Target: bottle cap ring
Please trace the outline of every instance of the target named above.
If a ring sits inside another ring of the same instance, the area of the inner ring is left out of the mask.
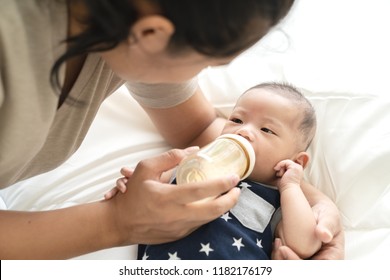
[[[249,141],[245,138],[239,135],[235,134],[224,134],[220,136],[216,139],[226,138],[231,139],[238,143],[243,149],[249,161],[247,168],[243,175],[241,179],[242,180],[246,178],[252,173],[255,163],[255,153],[253,148]]]

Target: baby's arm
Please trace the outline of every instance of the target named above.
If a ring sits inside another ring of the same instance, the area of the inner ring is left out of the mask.
[[[312,210],[301,189],[300,185],[303,175],[303,170],[302,166],[290,160],[284,160],[275,165],[276,174],[280,179],[278,186],[281,198],[282,219],[276,230],[276,235],[281,238],[282,242],[296,252],[303,259],[310,257],[321,247],[321,242],[315,235],[316,221]]]

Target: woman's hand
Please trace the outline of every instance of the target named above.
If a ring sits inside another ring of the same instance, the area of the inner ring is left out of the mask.
[[[337,207],[328,199],[324,199],[315,204],[312,208],[317,220],[316,235],[322,241],[322,245],[319,251],[311,257],[312,259],[333,260],[344,259],[344,253],[345,255],[344,246],[345,242],[344,237],[344,232],[342,227],[339,213]],[[283,260],[296,260],[300,258],[288,247],[283,245],[280,239],[276,239],[274,242],[274,246],[272,254],[272,259]]]
[[[187,235],[201,225],[218,217],[233,207],[239,198],[239,189],[235,187],[240,179],[234,175],[205,182],[184,184],[179,186],[161,182],[161,174],[175,167],[185,156],[194,151],[193,148],[184,150],[174,149],[156,157],[141,161],[127,180],[127,189],[125,193],[117,193],[115,197],[105,202],[111,204],[114,230],[120,233],[119,240],[121,245],[140,243],[145,244],[161,243],[175,240]],[[203,200],[208,197],[217,197],[209,200]]]

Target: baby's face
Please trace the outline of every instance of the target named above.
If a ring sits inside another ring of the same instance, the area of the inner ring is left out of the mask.
[[[297,108],[295,104],[290,100],[277,94],[272,93],[270,89],[264,89],[253,89],[245,93],[238,101],[228,121],[223,130],[222,134],[231,133],[243,136],[252,144],[256,155],[256,161],[254,170],[249,178],[253,180],[267,184],[274,184],[276,180],[274,168],[277,163],[282,160],[287,159],[295,160],[296,155],[300,152],[297,147],[300,140],[298,129],[302,116],[301,112]]]

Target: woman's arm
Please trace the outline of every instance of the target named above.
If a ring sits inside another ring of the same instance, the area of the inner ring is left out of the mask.
[[[183,148],[195,145],[202,146],[210,142],[219,136],[226,121],[226,119],[218,118],[215,110],[210,103],[205,97],[199,88],[198,88],[195,93],[185,102],[170,108],[151,108],[144,106],[143,107],[157,128],[160,134],[174,147]]]
[[[237,176],[222,178],[205,183],[196,183],[179,186],[161,183],[160,178],[162,173],[178,164],[183,157],[187,155],[186,150],[171,150],[159,156],[141,161],[128,181],[126,194],[119,193],[110,200],[50,211],[32,212],[0,211],[0,259],[64,259],[106,248],[141,243],[151,244],[171,241],[182,237],[188,234],[200,225],[216,218],[232,208],[238,199],[239,191],[235,186],[238,182]],[[215,199],[205,201],[204,198],[217,195],[224,194]]]
[[[110,208],[108,203],[93,203],[89,204],[51,211],[33,212],[0,211],[0,259],[62,259],[69,258],[105,248],[117,245],[119,240],[112,228],[113,221],[110,217]]]

